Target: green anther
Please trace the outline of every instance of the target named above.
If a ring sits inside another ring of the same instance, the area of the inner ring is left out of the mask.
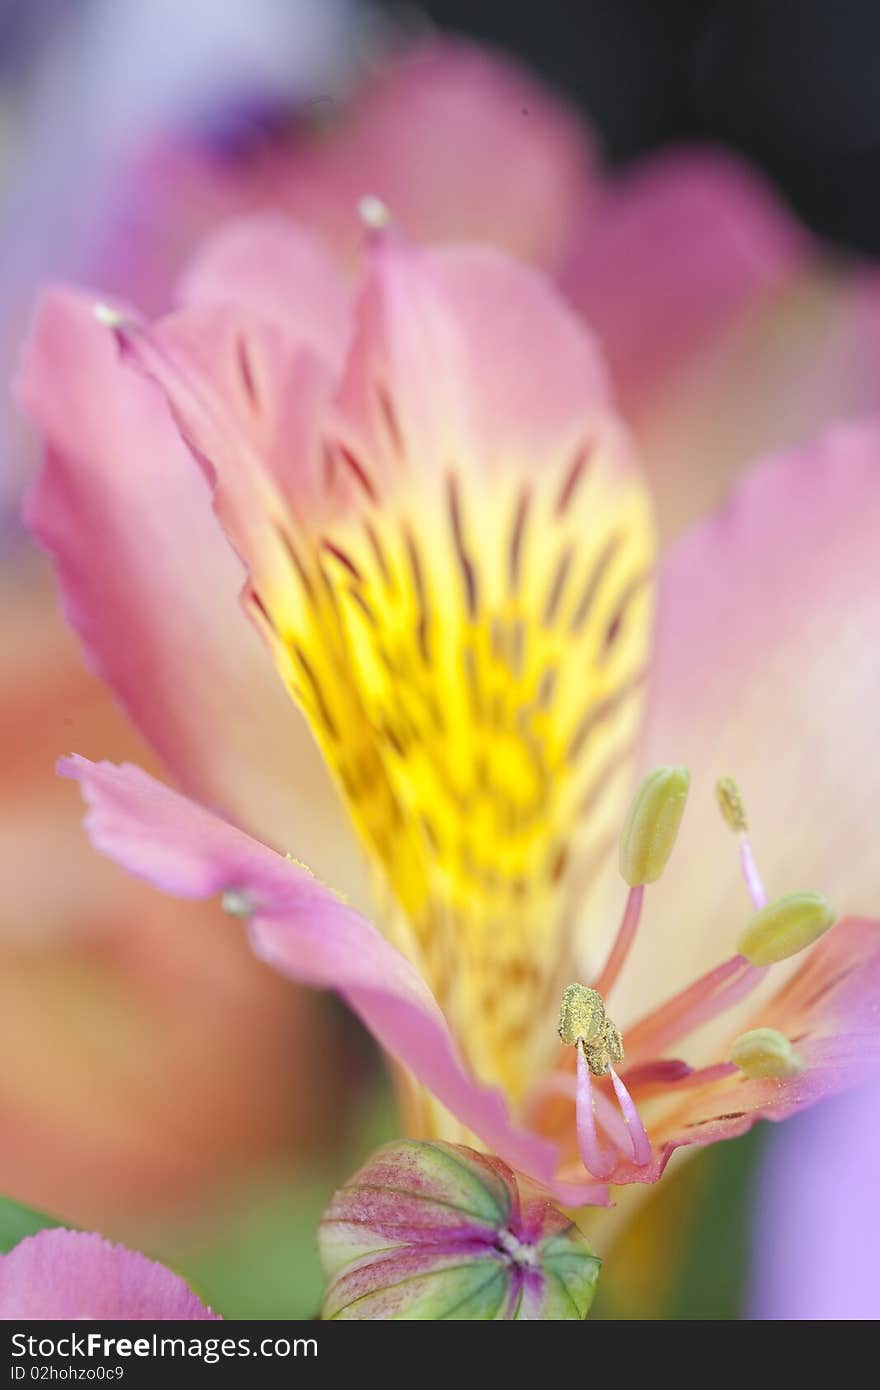
[[[771,1028],[761,1027],[742,1034],[734,1042],[729,1052],[730,1061],[750,1079],[780,1079],[793,1076],[803,1070],[804,1063],[785,1035]]]
[[[690,784],[690,775],[687,767],[659,767],[643,781],[632,802],[622,832],[620,844],[620,873],[630,887],[655,882],[663,872],[674,845],[682,818]]]
[[[741,936],[738,947],[739,951],[755,966],[766,966],[793,956],[812,944],[834,924],[835,916],[824,897],[820,893],[806,891],[789,894],[766,906],[755,915]]]
[[[744,805],[736,782],[731,777],[725,777],[718,780],[716,784],[716,795],[723,818],[731,829],[739,833],[744,833],[749,829]]]

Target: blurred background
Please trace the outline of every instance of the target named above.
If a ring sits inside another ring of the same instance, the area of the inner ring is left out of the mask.
[[[831,415],[876,408],[880,391],[875,256],[880,253],[880,8],[868,0],[541,0],[540,5],[448,0],[412,5],[317,0],[0,0],[0,374],[10,379],[40,284],[61,278],[120,294],[150,311],[170,304],[176,274],[201,235],[228,214],[277,205],[317,225],[345,260],[351,255],[356,197],[379,192],[412,234],[496,239],[555,273],[605,341],[624,408],[642,444],[666,537],[710,506],[755,451],[805,436]],[[179,1269],[227,1316],[311,1316],[320,1297],[312,1230],[331,1191],[395,1127],[392,1100],[374,1046],[336,1000],[295,990],[252,959],[240,934],[213,908],[185,909],[136,885],[88,848],[76,793],[53,777],[54,758],[66,750],[156,765],[86,665],[58,610],[52,575],[20,526],[20,499],[39,460],[7,391],[0,401],[0,874],[0,1195],[0,1244],[27,1227],[29,1206],[153,1252]],[[877,1158],[877,1097],[854,1097],[769,1135],[764,1128],[677,1167],[618,1237],[595,1311],[603,1317],[878,1316],[873,1288],[841,1291],[854,1243],[880,1233],[880,1206],[869,1190]],[[701,303],[651,374],[633,366],[630,340],[643,312],[660,340],[678,306],[636,278],[628,313],[607,300],[601,254],[583,270],[580,253],[629,235],[608,210],[635,207],[658,170],[681,169],[680,240],[666,234],[669,286],[702,237],[722,239],[747,268],[723,303]],[[517,114],[535,119],[511,140],[509,167],[455,201],[456,140],[478,149],[493,114],[442,69],[424,68],[417,100],[402,64],[410,47],[462,34],[521,65]],[[710,149],[725,172],[724,217],[673,153]],[[850,1205],[817,1219],[831,1144]],[[756,218],[776,249],[757,275],[748,239]],[[545,178],[542,131],[552,125],[555,166]],[[801,1275],[780,1282],[778,1262]]]

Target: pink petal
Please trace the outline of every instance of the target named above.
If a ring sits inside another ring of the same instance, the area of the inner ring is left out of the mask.
[[[281,216],[262,216],[231,223],[208,242],[184,277],[180,293],[185,308],[161,320],[152,328],[133,322],[119,332],[125,355],[164,389],[181,433],[216,484],[215,508],[233,544],[265,591],[289,586],[290,555],[282,538],[291,515],[315,509],[323,498],[324,458],[319,435],[349,340],[349,297],[329,255],[315,238]]]
[[[652,483],[662,535],[674,535],[718,505],[732,481],[751,460],[769,451],[805,444],[836,419],[856,418],[875,413],[880,403],[880,279],[875,270],[829,265],[815,258],[783,293],[767,296],[753,312],[736,317],[656,393],[641,402],[632,422]]]
[[[627,448],[609,408],[607,381],[597,349],[582,324],[544,278],[487,247],[424,251],[409,247],[392,234],[381,238],[359,302],[358,325],[340,392],[340,427],[375,467],[386,470],[372,485],[388,482],[388,416],[413,469],[424,475],[462,463],[491,475],[536,466],[536,459],[560,466],[603,435],[612,439],[622,459]],[[274,573],[271,551],[277,551],[277,569],[289,568],[275,528],[283,501],[300,516],[320,506],[324,460],[316,425],[328,402],[329,377],[293,315],[253,313],[254,306],[265,309],[263,291],[248,291],[248,306],[223,304],[196,293],[196,305],[125,337],[129,354],[164,387],[186,438],[217,474],[220,512],[240,552]],[[248,264],[259,262],[267,227],[257,220],[225,233],[242,259],[251,240]],[[284,226],[277,222],[272,230],[273,256],[283,257]],[[302,234],[291,226],[293,259]],[[209,271],[204,279],[212,295],[217,278]],[[208,253],[224,263],[223,245]],[[539,355],[527,347],[533,340],[542,343]]]
[[[416,250],[391,235],[382,238],[359,303],[358,326],[340,396],[340,413],[372,457],[381,456],[384,424],[374,407],[377,384],[391,396],[402,451],[420,471],[461,465],[491,475],[548,466],[612,427],[607,378],[598,349],[581,322],[548,281],[489,247]]]
[[[227,223],[202,245],[183,276],[177,296],[184,305],[232,303],[288,330],[294,340],[309,345],[328,362],[341,364],[350,334],[350,295],[331,255],[320,241],[297,224],[280,215],[266,214]]]
[[[561,279],[566,293],[595,330],[610,361],[615,384],[628,410],[672,375],[681,364],[734,319],[784,282],[799,265],[808,241],[757,175],[729,155],[710,150],[657,155],[609,184],[600,202],[587,211],[569,267]]]
[[[275,853],[203,808],[173,792],[131,765],[94,764],[75,756],[64,761],[59,770],[79,781],[91,809],[86,824],[95,846],[135,874],[180,897],[205,898],[230,890],[251,907],[250,934],[255,951],[279,971],[313,986],[337,990],[389,1052],[400,1060],[454,1115],[506,1161],[543,1182],[549,1182],[554,1170],[555,1147],[513,1125],[501,1094],[476,1083],[462,1061],[438,1005],[416,970],[365,918],[347,906],[299,864]]]
[[[723,511],[684,538],[669,556],[661,578],[659,627],[644,766],[674,759],[692,768],[691,797],[674,855],[649,904],[650,931],[643,932],[620,986],[619,1023],[637,1015],[733,951],[752,910],[740,876],[736,840],[717,813],[712,784],[722,774],[736,777],[749,815],[755,857],[771,898],[802,887],[820,889],[840,915],[856,914],[876,900],[876,782],[872,753],[880,743],[880,588],[877,582],[877,537],[880,532],[880,425],[867,423],[837,428],[811,447],[771,459],[754,468]]]
[[[136,325],[121,330],[124,356],[163,388],[180,431],[215,486],[215,509],[235,548],[263,584],[289,587],[290,559],[282,538],[289,509],[308,510],[318,507],[323,497],[323,462],[319,429],[329,408],[335,377],[332,366],[277,315],[272,319],[248,306],[197,299],[195,305],[159,321],[155,327]]]
[[[28,524],[56,560],[67,613],[97,670],[111,683],[127,711],[185,787],[269,837],[300,845],[319,864],[335,862],[346,836],[322,762],[237,600],[244,573],[212,517],[209,492],[180,439],[155,388],[119,361],[112,334],[94,320],[91,300],[74,292],[56,291],[44,297],[18,386],[23,406],[37,423],[47,443],[47,462],[28,500]],[[306,786],[312,803],[306,815],[300,798]]]
[[[58,1229],[44,1230],[21,1241],[10,1253],[0,1256],[0,1320],[217,1320],[220,1316],[206,1307],[189,1289],[183,1280],[165,1267],[139,1253],[111,1243],[97,1234]]]

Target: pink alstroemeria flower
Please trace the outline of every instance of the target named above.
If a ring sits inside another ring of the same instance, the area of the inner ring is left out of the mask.
[[[0,1320],[217,1320],[220,1316],[202,1304],[178,1275],[140,1253],[112,1243],[96,1234],[58,1228],[43,1230],[24,1239],[7,1254],[0,1254]]]
[[[25,364],[21,398],[46,435],[49,462],[30,500],[30,524],[57,559],[69,615],[97,664],[193,801],[133,768],[68,759],[62,770],[82,782],[94,844],[133,872],[184,898],[223,896],[228,909],[246,919],[256,952],[294,978],[338,990],[400,1064],[410,1126],[419,1133],[482,1144],[569,1203],[609,1201],[608,1183],[654,1182],[675,1149],[740,1133],[760,1117],[779,1118],[857,1079],[877,1061],[880,946],[876,923],[847,916],[877,892],[866,825],[874,786],[861,763],[879,703],[874,542],[880,510],[880,426],[843,427],[815,447],[759,464],[726,510],[687,537],[662,562],[653,655],[654,549],[650,504],[592,338],[544,278],[488,248],[412,249],[390,230],[372,234],[369,270],[353,309],[329,257],[299,229],[272,218],[230,227],[202,254],[184,283],[180,311],[151,325],[65,290],[46,297]],[[284,685],[304,712],[350,813],[379,887],[381,932],[290,858],[300,739]],[[749,965],[737,946],[751,913],[731,839],[713,804],[713,780],[731,769],[741,778],[760,822],[755,847],[742,850],[754,906],[764,900],[756,856],[775,894],[820,885],[845,917],[797,969]],[[632,889],[612,955],[615,851],[636,765],[674,760],[694,769],[690,813],[664,881],[652,892],[634,955],[666,967],[634,972],[627,963],[644,894]],[[555,1035],[560,997],[569,982],[597,983],[624,1036],[618,1070],[591,1079]],[[756,1081],[728,1060],[732,1038],[759,1025],[783,1032],[797,1049],[797,1070]],[[244,610],[265,641],[262,652],[233,598],[243,581]],[[216,520],[188,446],[210,481]]]

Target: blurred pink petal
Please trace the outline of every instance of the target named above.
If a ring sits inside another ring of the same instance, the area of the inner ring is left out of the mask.
[[[80,782],[91,809],[87,824],[94,845],[135,874],[177,896],[195,899],[231,893],[249,919],[251,940],[256,952],[283,973],[314,986],[337,990],[391,1054],[399,1058],[459,1119],[509,1162],[548,1182],[553,1174],[554,1147],[512,1125],[502,1095],[478,1084],[466,1069],[431,992],[416,971],[376,929],[294,861],[281,856],[131,766],[97,765],[76,756],[65,761],[60,770]]]
[[[563,290],[599,336],[625,410],[633,410],[648,392],[657,391],[688,357],[698,351],[723,328],[787,281],[810,249],[808,239],[759,176],[733,156],[719,151],[698,149],[657,155],[605,184],[601,198],[590,208],[572,240],[573,250],[562,280]]]
[[[341,365],[350,332],[351,294],[332,257],[319,238],[282,215],[265,214],[259,217],[231,221],[206,241],[183,274],[176,297],[186,306],[223,302],[250,311],[288,331],[293,341],[307,345],[333,365]]]
[[[377,63],[344,104],[329,94],[312,102],[287,136],[253,146],[245,159],[224,162],[193,141],[173,137],[145,154],[117,198],[122,225],[105,238],[95,261],[104,283],[128,295],[135,292],[143,308],[153,313],[168,309],[174,276],[203,236],[227,218],[271,209],[289,214],[317,231],[343,261],[353,263],[361,241],[353,213],[363,195],[382,199],[405,234],[418,241],[476,241],[496,244],[524,259],[554,268],[564,255],[575,217],[590,195],[593,159],[592,139],[571,110],[513,62],[461,40],[434,38]]]
[[[469,241],[493,243],[520,259],[553,269],[566,246],[573,217],[590,185],[594,155],[591,137],[577,116],[541,82],[505,57],[460,40],[435,38],[404,53],[362,89],[344,118],[333,151],[311,143],[300,168],[294,162],[285,181],[293,200],[288,209],[333,237],[335,223],[340,242],[355,250],[350,208],[364,192],[381,198],[407,236],[422,242]]]
[[[180,1277],[158,1263],[137,1252],[110,1243],[99,1235],[57,1228],[44,1230],[22,1240],[9,1254],[0,1254],[0,1320],[215,1320],[219,1318],[194,1295]]]
[[[880,395],[880,278],[872,268],[827,264],[814,256],[801,272],[721,329],[634,411],[632,424],[650,475],[662,535],[670,537],[719,504],[730,485],[750,459],[784,447],[803,446],[836,419],[858,419],[877,412]]]
[[[39,423],[47,443],[46,465],[28,500],[28,523],[56,560],[67,614],[96,668],[110,682],[132,718],[183,785],[281,843],[297,843],[319,867],[331,864],[347,839],[324,770],[237,600],[245,575],[212,517],[209,490],[180,439],[157,390],[121,363],[111,334],[95,320],[89,298],[66,290],[45,296],[19,381],[21,402]],[[306,810],[301,794],[305,786],[312,804]]]
[[[859,915],[876,899],[877,875],[873,827],[875,786],[865,759],[880,742],[880,646],[873,637],[880,627],[880,587],[877,583],[877,537],[880,532],[880,424],[838,426],[812,445],[765,460],[748,474],[725,508],[676,543],[661,572],[657,637],[643,761],[645,768],[672,757],[692,768],[691,810],[684,821],[675,854],[650,899],[651,931],[641,933],[636,967],[624,974],[620,992],[628,1008],[650,987],[681,978],[670,944],[686,937],[689,967],[696,973],[718,961],[718,940],[734,940],[748,903],[741,885],[735,840],[714,807],[713,782],[722,775],[735,777],[750,815],[752,844],[771,898],[796,887],[820,887],[840,915]]]
[[[48,565],[32,554],[25,565],[4,564],[5,603],[0,604],[0,760],[6,793],[0,806],[0,881],[9,886],[0,909],[0,1112],[7,1118],[0,1155],[0,1190],[42,1209],[59,1212],[83,1228],[107,1230],[138,1246],[155,1216],[188,1205],[195,1216],[250,1167],[275,1165],[326,1151],[342,1124],[346,1095],[360,1076],[339,1068],[343,1045],[314,995],[261,968],[240,933],[219,933],[212,905],[185,905],[156,893],[92,851],[68,787],[53,774],[59,748],[71,745],[120,760],[149,759],[149,753],[101,681],[84,670],[74,635],[63,622]]]

